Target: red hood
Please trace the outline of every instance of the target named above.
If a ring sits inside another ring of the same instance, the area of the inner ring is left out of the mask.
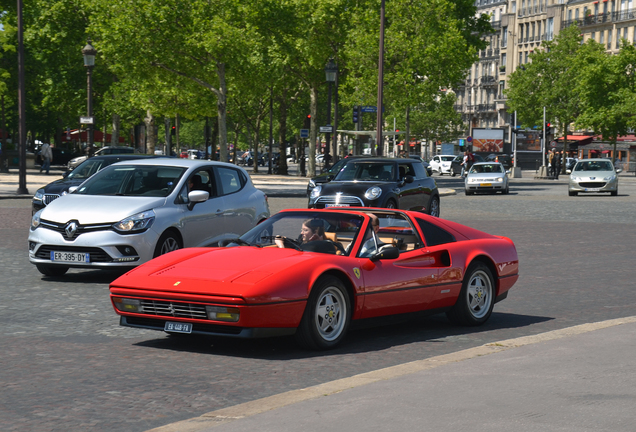
[[[291,284],[286,287],[280,286],[280,279],[272,276],[284,273],[287,280],[307,281],[308,275],[301,278],[306,263],[317,255],[312,253],[304,253],[291,249],[247,247],[233,247],[231,248],[189,248],[176,251],[154,259],[132,270],[111,283],[111,288],[124,288],[127,292],[136,291],[139,295],[143,295],[142,291],[157,291],[179,295],[183,294],[241,298],[254,301],[261,301],[277,299],[282,300],[298,297],[298,290],[294,288],[293,293],[287,291]],[[299,273],[297,277],[289,279],[289,274]]]

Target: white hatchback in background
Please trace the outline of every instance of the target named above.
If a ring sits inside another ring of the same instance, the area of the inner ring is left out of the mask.
[[[116,268],[136,266],[162,254],[185,247],[201,247],[215,245],[220,241],[238,237],[269,216],[267,198],[263,192],[255,188],[245,169],[226,163],[175,158],[127,161],[114,164],[96,173],[69,194],[62,196],[34,214],[28,238],[29,259],[43,275],[62,276],[70,268]]]
[[[450,174],[450,169],[452,160],[457,156],[451,155],[436,155],[428,162],[432,171],[440,174],[438,175]]]
[[[471,195],[477,192],[486,192],[495,193],[499,191],[503,194],[509,194],[509,180],[504,167],[501,163],[495,162],[480,162],[472,165],[465,178],[465,195]]]
[[[613,196],[618,196],[618,173],[622,171],[621,169],[616,169],[610,160],[606,159],[583,159],[578,161],[572,170],[569,181],[568,192],[569,196],[575,196],[579,193],[599,193],[608,192]]]

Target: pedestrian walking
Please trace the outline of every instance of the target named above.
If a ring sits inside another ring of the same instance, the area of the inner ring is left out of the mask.
[[[548,160],[549,172],[552,177],[554,177],[555,161],[555,151],[554,149],[549,153],[548,158]]]
[[[558,180],[559,175],[561,168],[561,166],[562,152],[560,153],[555,153],[554,162],[555,168],[554,172],[554,176],[555,180]]]
[[[49,172],[50,166],[53,156],[52,150],[49,144],[47,143],[46,143],[42,145],[40,153],[42,158],[42,163],[40,171],[41,173],[44,169],[45,171],[48,176]]]
[[[462,179],[465,175],[468,169],[467,170],[468,162],[468,151],[465,151],[461,165],[462,169],[461,174]]]

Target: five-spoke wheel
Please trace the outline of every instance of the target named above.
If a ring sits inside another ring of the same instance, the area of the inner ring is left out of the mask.
[[[494,280],[491,271],[487,266],[480,262],[476,262],[471,264],[466,272],[459,298],[453,308],[447,312],[447,316],[452,322],[463,325],[475,326],[480,325],[487,321],[492,311],[494,305],[495,289]]]

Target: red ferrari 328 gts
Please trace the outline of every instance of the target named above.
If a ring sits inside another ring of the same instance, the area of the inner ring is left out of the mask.
[[[508,291],[518,279],[518,258],[515,246],[509,238],[491,235],[462,225],[416,212],[367,208],[334,208],[322,210],[287,210],[277,214],[222,247],[181,249],[156,258],[123,275],[110,285],[111,299],[122,325],[175,333],[200,334],[245,338],[294,334],[301,345],[310,349],[331,349],[343,340],[352,321],[406,313],[445,313],[452,322],[472,326],[483,324],[490,316],[495,303],[506,298]]]

